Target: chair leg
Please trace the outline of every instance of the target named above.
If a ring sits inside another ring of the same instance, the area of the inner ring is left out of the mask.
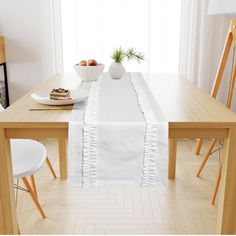
[[[205,139],[201,138],[198,140],[197,146],[196,144],[195,154],[198,155],[200,154],[201,148],[203,144],[204,140]]]
[[[36,196],[35,195],[35,194],[30,185],[26,177],[22,177],[23,182],[27,190],[28,190],[31,197],[36,206],[40,213],[43,218],[46,218],[45,214]]]
[[[47,156],[46,161],[46,163],[54,178],[55,180],[57,177],[53,168]]]
[[[31,175],[30,177],[32,188],[34,192],[36,197],[38,198],[36,186],[35,182],[34,175]]]
[[[53,168],[47,156],[46,159],[46,163],[54,178],[55,179],[57,179],[57,177]],[[40,140],[36,140],[39,142],[40,142]]]
[[[218,190],[221,178],[222,165],[221,163],[218,169],[217,179],[216,182],[212,197],[212,201],[211,202],[213,206],[215,203],[215,201]]]
[[[210,146],[203,160],[199,169],[197,173],[197,177],[199,177],[207,161],[208,160],[211,153],[217,141],[217,139],[215,138],[213,139],[212,140]]]

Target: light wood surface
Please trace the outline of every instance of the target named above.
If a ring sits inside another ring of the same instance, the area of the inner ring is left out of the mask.
[[[61,179],[66,179],[67,177],[68,168],[67,165],[67,142],[66,138],[60,138],[58,141],[59,158],[60,168],[60,173]]]
[[[150,74],[145,77],[169,123],[169,138],[173,139],[184,137],[201,137],[205,138],[210,137],[227,137],[232,135],[232,130],[236,129],[236,115],[219,102],[187,81],[177,76],[173,77]],[[0,145],[5,145],[7,138],[29,138],[33,137],[37,138],[50,137],[54,137],[59,139],[59,153],[61,178],[66,178],[67,174],[66,149],[66,143],[68,124],[70,119],[71,111],[67,110],[59,111],[28,111],[32,107],[46,107],[38,104],[29,97],[29,93],[0,114],[0,127],[3,136]],[[232,183],[227,188],[223,188],[221,192],[224,196],[220,202],[220,213],[218,219],[218,233],[234,233],[233,228],[233,219],[236,223],[235,212],[224,203],[227,198],[229,206],[236,197],[233,190],[236,183],[236,176],[229,173],[233,170],[228,166],[232,161],[232,145],[236,146],[231,138],[226,147],[225,162],[225,166],[222,171],[222,178],[223,186],[228,182]],[[69,89],[75,89],[79,87],[80,83],[76,76],[69,75],[56,75],[34,90],[50,90],[57,87],[61,87]],[[14,201],[10,197],[3,210],[8,216],[6,220],[10,223],[6,227],[0,229],[4,232],[13,232],[17,233],[17,228],[15,222]],[[0,185],[0,191],[11,193],[11,184],[7,185]],[[3,173],[2,175],[11,180],[11,168],[6,169],[2,168]],[[1,152],[0,157],[5,164],[8,158],[8,152]],[[172,174],[175,170],[175,161],[169,160],[172,164]],[[225,216],[233,218],[229,223],[225,223]],[[176,158],[173,154],[171,158]],[[51,131],[54,132],[52,136]]]
[[[30,97],[30,93],[31,94],[36,91],[50,91],[54,88],[58,88],[60,87],[68,89],[78,89],[80,86],[80,81],[78,77],[74,75],[66,75],[56,75],[52,77],[30,92],[14,103],[8,108],[2,112],[0,118],[0,122],[4,122],[4,126],[13,128],[14,127],[27,127],[34,128],[34,125],[38,127],[41,126],[42,129],[43,127],[48,128],[50,127],[55,128],[59,127],[60,128],[65,127],[63,128],[68,128],[68,123],[70,119],[71,110],[56,110],[50,111],[52,110],[44,111],[29,111],[30,108],[51,108],[48,106],[39,104]],[[67,107],[73,107],[71,106],[64,106]],[[57,106],[53,106],[54,109]]]
[[[236,115],[227,108],[221,103],[215,99],[205,92],[199,89],[190,82],[180,77],[178,78],[175,76],[149,74],[144,77],[147,78],[149,86],[153,93],[159,105],[166,116],[167,120],[168,120],[170,129],[174,129],[179,128],[182,130],[185,128],[189,129],[190,128],[198,129],[213,128],[216,130],[223,128],[235,127],[236,123],[235,122]]]
[[[212,235],[216,234],[216,220],[218,204],[218,194],[216,203],[213,207],[209,201],[214,183],[218,166],[218,157],[216,152],[209,161],[208,165],[201,178],[196,178],[195,174],[203,157],[201,154],[197,159],[193,152],[196,143],[195,140],[178,140],[178,148],[177,153],[178,157],[177,166],[176,180],[168,182],[166,185],[161,184],[155,187],[125,187],[117,186],[111,187],[83,188],[78,188],[80,175],[77,170],[77,158],[71,158],[69,162],[69,174],[68,181],[52,180],[51,174],[45,164],[35,176],[39,197],[45,211],[47,219],[43,220],[31,200],[29,194],[20,191],[18,199],[17,212],[21,233],[28,235],[53,235],[57,234],[78,235],[94,234],[105,235],[109,234],[116,235],[160,235],[158,234],[167,235]],[[59,172],[57,142],[54,140],[46,140],[42,142],[46,148],[52,164],[55,168],[56,172]],[[209,143],[207,139],[203,146],[203,153]]]
[[[15,202],[13,188],[13,183],[12,166],[10,154],[10,144],[9,140],[5,138],[4,129],[0,128],[0,211],[0,234],[16,234],[18,233],[17,228],[17,220],[15,212]]]
[[[224,154],[222,162],[222,176],[221,174],[222,189],[220,197],[219,212],[218,210],[217,232],[224,234],[235,234],[236,224],[236,182],[235,183],[236,175],[236,157],[235,159],[236,147],[235,143],[236,139],[236,128],[230,129],[228,138],[224,142],[224,151],[223,149]]]
[[[177,139],[172,139],[174,138],[170,139],[169,140],[169,147],[168,160],[169,158],[168,163],[168,178],[171,179],[175,179],[176,171],[176,167],[175,169],[176,164],[176,160],[177,144]]]
[[[220,103],[203,91],[197,88],[190,82],[177,76],[169,76],[163,75],[151,74],[145,76],[151,89],[153,92],[161,108],[165,114],[170,125],[170,128],[211,128],[227,128],[235,126],[235,114],[227,109],[224,105]],[[28,127],[32,128],[35,125],[47,128],[51,126],[56,127],[63,127],[68,128],[68,124],[71,112],[70,110],[42,111],[29,111],[29,108],[33,108],[48,107],[48,106],[38,104],[28,96],[34,91],[43,90],[49,91],[56,87],[61,87],[71,89],[79,88],[80,82],[77,76],[68,74],[63,75],[56,75],[51,78],[17,101],[4,111],[1,113],[0,120],[1,124],[5,127]]]
[[[6,61],[5,56],[5,52],[4,37],[2,36],[0,36],[0,64],[7,62]]]

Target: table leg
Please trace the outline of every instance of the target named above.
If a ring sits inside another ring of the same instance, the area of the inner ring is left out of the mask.
[[[220,197],[219,204],[217,222],[217,234],[235,234],[236,224],[236,147],[235,143],[236,139],[236,129],[230,129],[228,138],[224,142],[224,151],[223,149],[224,154],[222,162],[223,167],[222,168],[222,173]]]
[[[169,144],[168,148],[169,152],[168,155],[168,178],[171,179],[175,179],[176,165],[176,161],[177,145],[177,139],[169,139]]]
[[[17,227],[17,223],[15,203],[13,184],[12,164],[11,160],[10,149],[10,144],[9,140],[5,138],[5,133],[3,128],[0,128],[0,234],[17,234],[18,232]]]
[[[59,138],[58,142],[59,156],[60,175],[61,180],[62,179],[66,179],[67,177],[67,139],[65,138]]]

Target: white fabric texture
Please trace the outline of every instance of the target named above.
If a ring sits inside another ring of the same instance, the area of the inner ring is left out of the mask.
[[[164,125],[163,123],[158,123],[156,119],[155,114],[147,97],[147,90],[145,93],[145,86],[142,82],[143,80],[138,79],[139,74],[134,74],[134,76],[131,76],[131,81],[135,90],[137,94],[138,102],[146,122],[145,142],[144,149],[143,171],[142,180],[142,185],[154,184],[157,180],[158,175],[157,170],[157,152],[159,152],[159,156],[166,156],[166,153],[162,152],[159,147],[162,147],[167,139],[166,133],[163,129]],[[160,140],[165,141],[160,143]],[[167,131],[167,127],[166,128]]]
[[[82,181],[81,185],[84,187],[101,186],[118,185],[153,185],[164,179],[162,175],[164,171],[159,170],[160,164],[162,164],[162,170],[165,169],[167,161],[167,135],[168,130],[167,123],[163,114],[157,108],[158,104],[153,102],[152,95],[140,73],[127,74],[120,80],[112,80],[108,74],[104,74],[99,82],[93,82],[90,88],[88,101],[83,118],[84,122],[81,122],[81,114],[77,116],[77,122],[74,117],[70,123],[69,134],[70,155],[77,155],[78,158],[82,159],[79,165],[80,175]]]
[[[211,92],[220,60],[226,38],[230,23],[230,17],[222,16],[211,16],[207,15],[208,5],[209,0],[182,0],[182,21],[180,43],[180,50],[179,71],[182,76],[190,80],[199,87],[209,93]],[[227,98],[228,89],[231,66],[231,60],[230,58],[226,68],[226,72],[220,88],[218,98],[225,103]]]
[[[88,102],[87,107],[85,111],[84,117],[83,134],[83,160],[82,164],[83,176],[83,183],[85,187],[94,186],[96,185],[96,157],[97,153],[96,146],[97,139],[96,134],[96,129],[97,129],[96,125],[97,119],[96,121],[97,116],[98,102],[98,87],[99,89],[98,83],[100,82],[95,82],[91,84],[90,91],[90,95],[88,99]]]

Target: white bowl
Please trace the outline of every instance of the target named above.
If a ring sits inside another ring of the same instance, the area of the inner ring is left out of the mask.
[[[99,64],[96,66],[80,66],[79,64],[75,64],[74,66],[75,70],[79,76],[83,81],[97,81],[100,76],[102,73],[104,69],[104,64]]]

